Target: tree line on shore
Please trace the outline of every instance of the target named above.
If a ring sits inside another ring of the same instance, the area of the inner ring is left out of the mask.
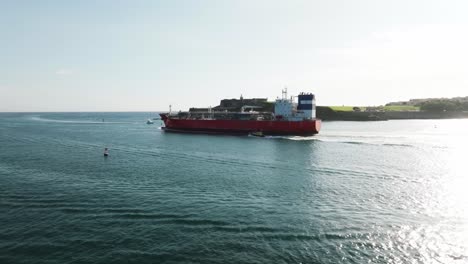
[[[408,105],[419,107],[421,111],[439,112],[450,111],[454,112],[455,111],[468,111],[468,97],[458,97],[454,98],[442,98],[420,99],[413,99],[409,101],[390,103],[386,106],[393,105]]]
[[[434,99],[436,100],[432,100],[421,103],[420,108],[423,111],[441,112],[442,111],[468,111],[468,101],[460,101],[448,99]]]

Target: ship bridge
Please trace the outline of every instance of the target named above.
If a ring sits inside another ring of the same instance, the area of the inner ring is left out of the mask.
[[[275,102],[275,106],[274,110],[275,112],[275,116],[280,119],[286,119],[292,121],[310,120],[316,118],[316,109],[315,98],[314,94],[310,93],[302,93],[297,96],[297,102],[293,101],[295,97],[287,98],[287,89],[285,88],[282,92],[283,95],[281,99],[277,99]]]

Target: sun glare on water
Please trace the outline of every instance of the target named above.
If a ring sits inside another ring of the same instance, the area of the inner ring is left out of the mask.
[[[438,175],[434,175],[434,184],[428,192],[432,192],[432,196],[427,196],[433,201],[428,201],[431,210],[430,215],[434,217],[433,232],[437,235],[435,241],[428,241],[428,246],[432,245],[434,252],[446,252],[451,261],[468,261],[468,186],[467,159],[468,141],[466,137],[468,134],[468,124],[467,120],[447,120],[441,123],[440,130],[441,131],[437,132],[442,148],[435,148],[435,162],[439,163]]]

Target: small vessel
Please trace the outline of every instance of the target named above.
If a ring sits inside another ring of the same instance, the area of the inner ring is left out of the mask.
[[[316,110],[315,95],[311,93],[304,93],[288,98],[286,89],[284,89],[282,97],[273,102],[268,102],[266,98],[244,99],[241,95],[240,99],[224,99],[219,106],[198,111],[192,109],[187,112],[172,113],[170,105],[170,113],[160,113],[161,118],[165,125],[162,129],[169,132],[182,132],[215,134],[219,133],[228,134],[259,135],[257,132],[261,131],[261,135],[293,135],[304,136],[318,134],[321,126],[321,120],[316,117]],[[250,108],[250,112],[245,110]]]
[[[104,155],[105,157],[109,156],[109,152],[108,148],[105,148],[104,151]]]
[[[147,124],[154,124],[154,122],[150,119],[148,119],[146,123]]]
[[[257,137],[265,137],[265,136],[262,131],[254,131],[256,132],[251,132],[249,135]]]

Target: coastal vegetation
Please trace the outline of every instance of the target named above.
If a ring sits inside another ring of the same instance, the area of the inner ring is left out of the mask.
[[[403,112],[407,111],[444,112],[459,112],[468,111],[468,97],[457,97],[453,98],[439,98],[417,99],[412,99],[408,101],[393,102],[389,103],[384,106],[376,106],[378,107],[370,106],[328,106],[330,110],[341,112]]]
[[[372,106],[329,106],[332,110],[337,111],[351,112],[352,111],[417,111],[421,110],[419,106],[409,105],[387,105],[385,106],[380,106],[376,107]]]
[[[421,110],[433,112],[454,111],[468,111],[468,101],[457,101],[446,99],[440,99],[438,100],[433,100],[425,102],[421,104]]]
[[[413,99],[406,101],[394,102],[386,104],[386,107],[396,107],[394,108],[403,107],[418,107],[421,111],[436,112],[457,112],[468,111],[468,96],[466,97],[442,98]]]
[[[354,111],[353,108],[353,106],[329,106],[332,110],[337,111]],[[363,107],[360,108],[363,109]]]
[[[419,106],[405,105],[387,105],[389,106],[384,106],[384,110],[387,111],[419,111],[420,109],[420,107]]]

